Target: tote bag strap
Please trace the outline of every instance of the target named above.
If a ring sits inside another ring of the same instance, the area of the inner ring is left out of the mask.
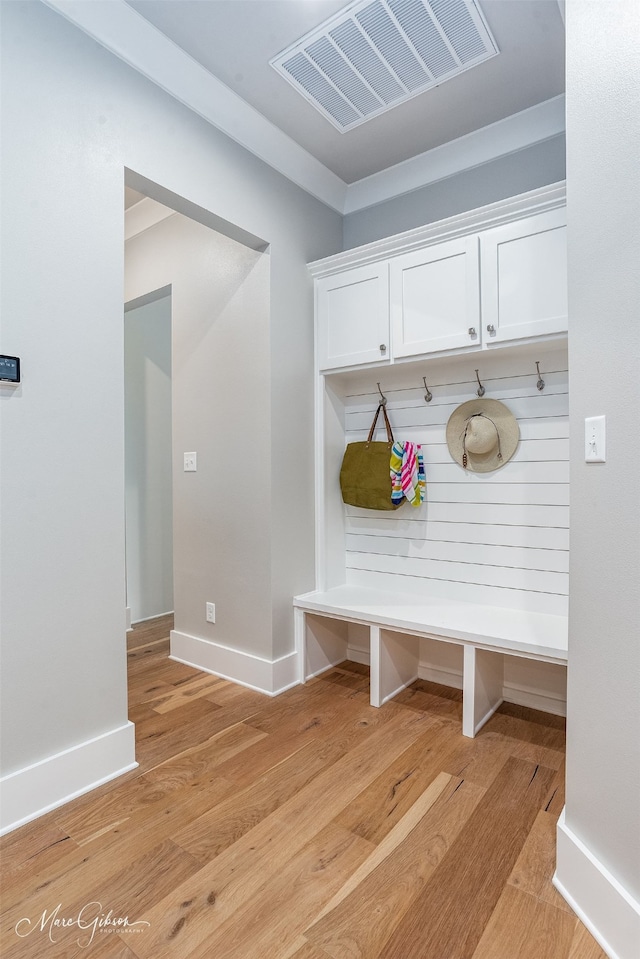
[[[376,411],[374,418],[367,440],[367,445],[371,443],[375,432],[377,420],[381,410],[382,410],[386,428],[387,435],[387,439],[390,444],[393,444],[394,439],[391,427],[384,403],[380,403]]]

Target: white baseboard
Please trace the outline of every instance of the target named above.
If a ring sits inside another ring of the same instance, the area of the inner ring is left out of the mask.
[[[131,616],[132,618],[131,608],[127,606],[126,609],[126,631],[128,632],[132,630],[132,621]]]
[[[370,655],[369,650],[365,650],[359,647],[348,645],[347,650],[347,660],[368,666],[370,665]]]
[[[461,670],[442,667],[431,666],[431,664],[420,662],[418,672],[419,678],[442,685],[458,689],[463,689],[463,675]]]
[[[503,687],[503,695],[504,701],[517,705],[531,708],[562,717],[567,717],[566,698],[553,693],[546,692],[539,690],[512,683],[505,683]]]
[[[135,759],[135,726],[128,721],[125,725],[56,754],[4,777],[0,781],[1,802],[0,835],[10,831],[54,809],[120,775],[137,767]]]
[[[298,684],[297,657],[295,651],[273,661],[174,630],[170,634],[170,658],[271,696],[277,695]]]
[[[557,847],[556,870],[553,880],[554,885],[591,933],[610,959],[637,959],[640,940],[640,905],[590,851],[565,823],[565,812],[563,808],[557,827]]]
[[[174,615],[174,610],[169,610],[165,612],[160,612],[146,617],[140,618],[136,620],[132,623],[132,626],[136,626],[146,622],[150,622],[156,619],[171,615]],[[128,611],[130,616],[130,608]]]

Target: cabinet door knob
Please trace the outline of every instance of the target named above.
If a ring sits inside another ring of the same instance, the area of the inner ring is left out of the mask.
[[[496,327],[492,324],[488,324],[490,325],[487,325],[487,331],[488,331],[490,335],[494,335],[496,331],[495,328]]]
[[[477,333],[476,332],[476,328],[471,326],[468,330],[468,335],[472,338],[476,337]]]
[[[381,353],[386,353],[387,348],[385,344],[380,344],[379,348]]]

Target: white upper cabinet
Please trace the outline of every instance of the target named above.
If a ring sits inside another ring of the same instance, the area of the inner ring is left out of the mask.
[[[395,358],[443,351],[478,345],[480,341],[480,312],[478,248],[478,236],[470,236],[435,245],[390,259],[390,305],[393,354]]]
[[[406,361],[411,358],[450,355],[489,350],[535,337],[555,337],[568,331],[565,185],[556,184],[508,199],[327,258],[310,265],[316,285],[317,360],[321,372]]]
[[[527,217],[487,231],[480,235],[483,342],[487,344],[566,331],[568,326],[567,288],[566,210],[562,208]]]
[[[389,318],[388,265],[385,261],[344,271],[335,275],[323,277],[317,280],[317,345],[319,370],[328,370],[363,364],[390,361]]]

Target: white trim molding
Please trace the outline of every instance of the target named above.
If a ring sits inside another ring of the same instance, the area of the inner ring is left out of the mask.
[[[640,905],[573,832],[566,824],[564,808],[557,825],[557,863],[553,883],[602,948],[611,959],[637,959],[640,940]]]
[[[135,728],[132,722],[126,724],[3,777],[0,781],[1,802],[0,835],[10,831],[137,767],[135,759]]]
[[[307,266],[314,279],[333,274],[341,270],[347,270],[355,266],[361,266],[394,256],[422,249],[426,246],[465,236],[470,233],[499,226],[527,216],[560,208],[566,204],[566,182],[561,182],[539,188],[425,225],[314,261]]]
[[[51,8],[159,87],[311,195],[343,215],[355,212],[564,133],[564,95],[560,95],[349,185],[219,80],[123,0],[95,3],[84,0],[42,0]]]
[[[560,95],[501,120],[353,183],[348,187],[344,213],[350,214],[420,188],[562,134],[565,130],[565,95]]]
[[[275,696],[298,684],[299,680],[297,672],[297,655],[295,651],[275,660],[270,660],[181,632],[174,630],[170,634],[170,658],[174,660],[270,696]]]

